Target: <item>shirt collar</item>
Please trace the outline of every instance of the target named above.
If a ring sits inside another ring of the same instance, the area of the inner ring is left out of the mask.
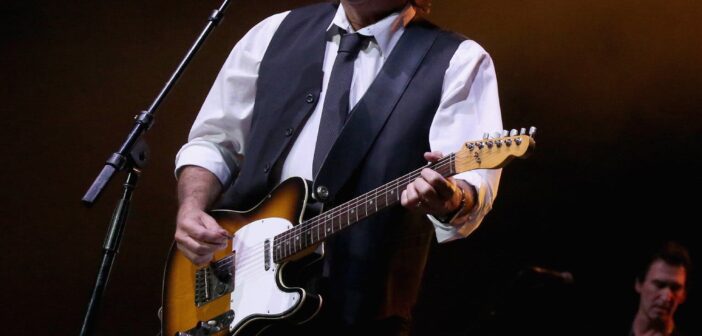
[[[359,34],[373,37],[378,45],[382,54],[387,56],[389,51],[392,47],[391,43],[394,36],[403,32],[405,27],[416,15],[416,10],[410,3],[401,10],[393,13],[373,24],[365,27],[357,31]],[[339,33],[338,29],[342,29],[349,33],[356,32],[349,22],[342,5],[340,3],[334,18],[327,29],[329,37]]]

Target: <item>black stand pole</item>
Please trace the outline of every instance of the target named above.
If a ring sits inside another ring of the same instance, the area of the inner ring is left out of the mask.
[[[135,168],[131,168],[124,185],[123,193],[115,208],[105,240],[103,247],[103,255],[95,285],[82,326],[81,335],[92,335],[94,324],[94,318],[100,305],[102,298],[102,293],[106,287],[112,265],[115,257],[118,251],[119,245],[125,225],[133,190],[135,189],[140,172]]]
[[[212,11],[204,28],[148,109],[135,116],[135,124],[118,151],[110,155],[101,171],[81,200],[84,205],[90,207],[96,202],[103,190],[116,172],[127,169],[129,173],[125,182],[123,195],[116,207],[108,230],[103,248],[103,257],[92,294],[81,330],[80,336],[92,335],[95,317],[98,310],[114,259],[118,251],[120,241],[129,209],[130,202],[139,174],[138,168],[143,168],[148,156],[148,148],[140,137],[153,125],[155,111],[180,77],[195,54],[200,48],[209,34],[221,20],[225,11],[229,4],[229,0],[224,0],[219,8]]]

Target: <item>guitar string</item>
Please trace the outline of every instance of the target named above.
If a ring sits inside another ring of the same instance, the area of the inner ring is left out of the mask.
[[[374,214],[386,207],[394,205],[398,200],[397,192],[392,200],[388,200],[388,191],[392,189],[396,190],[401,186],[406,187],[412,179],[418,177],[423,169],[429,167],[434,168],[444,176],[448,176],[452,174],[451,168],[456,158],[456,154],[452,154],[431,165],[427,165],[386,184],[337,207],[314,218],[282,233],[274,238],[274,248],[282,245],[282,240],[279,244],[275,239],[284,237],[289,238],[295,237],[298,241],[301,234],[309,234],[313,241],[314,237],[311,231],[316,229],[318,240],[322,240],[319,232],[321,227],[319,224],[332,224],[332,229],[328,230],[332,235],[346,227]],[[260,256],[266,249],[260,249],[262,242],[248,248],[248,250],[256,249],[260,252],[250,255],[239,261],[236,273],[240,274],[246,272],[251,261],[258,261],[253,264],[254,268],[260,267]],[[374,199],[376,209],[369,212],[367,204],[365,213],[359,220],[358,213],[354,221],[348,221],[351,217],[347,214],[346,224],[342,223],[341,215],[347,213],[352,207],[357,208],[361,203],[366,204],[369,198]],[[287,242],[286,250],[281,251],[283,255],[282,260],[316,243],[305,241],[296,246],[294,242]],[[217,271],[231,267],[233,254],[219,260],[216,266]],[[379,194],[385,197],[385,204],[378,209],[377,204]],[[334,219],[339,219],[339,230],[334,230]],[[270,251],[273,255],[273,263],[280,254],[276,256],[274,251]],[[444,168],[450,168],[446,173]],[[324,239],[328,237],[326,231]],[[462,159],[460,154],[458,159]]]
[[[323,213],[288,230],[274,237],[274,247],[280,245],[276,239],[297,237],[314,229],[318,229],[318,240],[322,241],[319,234],[319,224],[331,222],[332,228],[332,235],[339,231],[392,205],[399,201],[397,194],[393,200],[389,201],[387,192],[391,189],[396,189],[401,186],[406,188],[410,181],[420,175],[423,168],[436,168],[437,171],[449,168],[449,172],[440,172],[445,177],[454,175],[451,169],[457,161],[461,162],[466,159],[473,159],[462,152],[452,154],[431,165],[424,166],[410,173],[400,177],[380,187],[370,191],[334,208],[327,213]],[[341,214],[348,212],[352,205],[357,208],[363,199],[364,205],[372,194],[376,210],[369,213],[366,205],[366,215],[359,220],[357,213],[355,221],[351,221],[348,214],[346,223],[342,228]],[[240,266],[235,271],[235,275],[240,277],[250,275],[250,270],[259,268],[260,264],[249,265],[253,257],[257,259],[266,250],[261,248],[262,242],[248,248],[246,250],[259,249],[257,253],[251,255],[239,262]],[[218,271],[230,267],[237,255],[231,254],[213,263]],[[292,251],[288,242],[288,249],[282,259],[286,258],[316,243],[305,242],[306,247],[302,247],[302,241],[299,250],[293,241]],[[385,205],[377,208],[377,196],[382,193],[385,198]],[[334,232],[333,221],[337,216],[339,221],[339,229]],[[415,238],[420,235],[412,235],[402,239],[402,241]],[[273,262],[275,262],[275,252],[271,251]],[[293,234],[294,231],[301,231],[297,234]],[[325,232],[324,240],[328,237]],[[322,217],[327,217],[327,221]]]
[[[235,279],[239,279],[238,281],[250,280],[252,274],[256,274],[261,275],[267,274],[267,272],[262,265],[263,261],[261,260],[260,264],[254,266],[256,267],[237,268],[234,274]],[[401,239],[393,241],[393,243],[398,244],[404,242],[408,240],[413,240],[426,237],[428,238],[426,233],[416,233],[411,235],[405,236]]]
[[[387,187],[394,184],[393,189],[397,189],[400,182],[405,182],[417,177],[411,173],[387,184],[383,187],[373,190],[345,204],[333,209],[295,227],[274,238],[274,249],[283,246],[285,246],[281,252],[286,255],[284,258],[298,252],[312,245],[308,242],[296,242],[302,234],[310,233],[314,229],[318,229],[318,240],[320,236],[319,231],[320,226],[316,224],[325,223],[325,217],[331,217],[332,221],[349,210],[350,206],[358,207],[361,203],[365,204],[371,194],[375,199],[380,192],[384,190],[386,199],[385,206],[390,206],[398,200],[387,201]],[[444,162],[439,162],[436,166],[440,171],[451,161],[446,159]],[[373,210],[369,211],[366,206],[366,216],[364,218],[374,214]],[[249,258],[259,258],[261,251],[257,255],[253,255]],[[242,265],[246,264],[246,258],[238,263]],[[423,167],[414,172],[419,173]],[[295,241],[289,238],[296,237]],[[345,226],[352,224],[348,222]],[[341,228],[332,233],[340,231]],[[407,183],[401,183],[406,186]],[[305,247],[301,247],[304,243]],[[286,237],[288,241],[285,241]]]
[[[311,234],[313,230],[317,230],[317,239],[321,241],[319,230],[323,224],[325,227],[330,221],[332,226],[331,230],[326,230],[324,239],[328,237],[327,233],[335,234],[345,228],[358,221],[368,217],[385,208],[394,204],[399,201],[399,191],[395,193],[394,199],[388,201],[388,196],[387,192],[392,189],[395,191],[401,187],[406,188],[410,181],[418,177],[424,168],[434,168],[445,176],[452,174],[450,169],[455,158],[455,154],[451,154],[431,165],[424,166],[410,173],[400,177],[380,187],[370,191],[345,203],[296,226],[274,237],[273,249],[272,253],[275,261],[275,249],[287,243],[286,249],[282,250],[283,259],[301,251],[317,242],[300,242],[297,246],[295,241],[289,241],[294,237],[299,241],[300,236],[306,234]],[[347,215],[346,225],[341,223],[342,219],[340,215],[347,213],[351,208],[356,208],[362,204],[366,204],[371,197],[376,209],[369,211],[367,204],[365,214],[360,220],[357,213],[355,221],[349,221],[350,217]],[[258,259],[262,253],[265,253],[265,248],[256,253],[248,256],[238,262],[239,266],[236,270],[245,268],[251,259]],[[380,193],[385,197],[385,204],[378,210],[377,199]],[[334,229],[334,219],[339,219],[339,229]],[[251,247],[253,248],[260,248],[261,243]],[[447,167],[450,171],[444,172]],[[221,267],[230,267],[228,264]],[[301,247],[304,243],[305,247]]]
[[[244,281],[249,281],[254,280],[268,274],[268,271],[264,269],[261,265],[257,265],[257,267],[248,267],[243,270],[239,270],[234,273],[234,278],[237,283],[240,283]],[[407,236],[406,236],[399,240],[394,241],[394,243],[398,243],[423,237],[427,237],[427,234],[423,233],[419,233]]]
[[[276,239],[281,238],[281,242],[288,240],[294,236],[297,241],[301,235],[307,234],[311,234],[312,240],[314,240],[313,230],[317,230],[317,239],[321,240],[320,230],[324,225],[325,237],[328,237],[328,233],[334,234],[344,228],[381,210],[398,202],[400,193],[398,189],[402,188],[406,188],[410,181],[418,177],[423,169],[428,167],[435,168],[442,171],[442,175],[448,175],[452,171],[444,172],[445,168],[450,168],[454,155],[452,154],[439,161],[435,164],[422,167],[410,173],[400,177],[382,186],[341,205],[333,209],[297,226],[297,227],[277,236]],[[360,219],[356,210],[361,204],[365,204],[365,215],[360,215]],[[350,221],[351,216],[348,214],[351,209],[356,213],[356,220]],[[378,196],[384,196],[385,200],[378,209]],[[338,220],[338,225],[339,229],[335,229],[334,219]],[[389,199],[388,191],[392,191],[394,195]],[[376,209],[369,209],[368,204],[372,204]],[[342,223],[344,214],[346,214],[346,223]],[[295,246],[293,241],[293,249],[298,250]],[[331,228],[327,228],[327,224],[331,224]]]
[[[456,162],[456,154],[451,154],[433,165],[429,165],[419,168],[413,172],[400,177],[382,186],[337,207],[324,214],[326,215],[331,214],[332,227],[334,218],[339,217],[339,228],[336,232],[332,231],[333,234],[350,225],[360,220],[370,216],[383,209],[394,204],[398,201],[397,196],[389,202],[387,192],[389,189],[397,189],[401,185],[405,188],[409,181],[418,176],[424,168],[429,167],[435,168],[439,171],[449,167],[449,172],[441,172],[443,176],[448,176],[452,175],[451,166]],[[386,197],[385,205],[378,209],[376,204],[376,210],[369,213],[366,205],[366,216],[360,219],[357,216],[355,221],[349,221],[350,216],[347,215],[346,225],[342,226],[340,214],[347,212],[352,204],[356,207],[359,206],[362,198],[364,205],[372,194],[374,200],[382,193]],[[258,249],[259,252],[255,253],[240,261],[235,273],[241,276],[248,273],[250,261],[259,261],[251,265],[254,269],[260,267],[260,255],[266,252],[265,249],[261,249],[262,242],[248,248],[248,250],[254,249]],[[300,225],[288,230],[277,236],[285,237],[288,232],[287,238],[291,238],[293,231],[301,231],[297,235],[302,234],[314,229],[318,229],[318,239],[321,240],[319,233],[319,224],[315,228],[315,224],[324,223],[324,216],[316,216],[310,220],[301,224],[308,224],[307,229]],[[218,271],[230,267],[236,255],[231,254],[217,261],[215,266]],[[293,242],[292,250],[288,244],[288,248],[283,259],[298,252],[312,244],[305,242],[306,247],[296,247]],[[273,262],[275,262],[275,251],[270,251],[273,255]],[[458,155],[459,162],[463,159],[462,155]],[[274,236],[274,246],[281,245],[276,243]],[[325,239],[328,237],[325,233]]]
[[[327,212],[321,214],[297,226],[297,231],[301,231],[315,225],[325,221],[324,217],[336,217],[341,213],[348,211],[351,207],[350,205],[356,207],[363,203],[367,202],[371,195],[375,196],[382,190],[386,198],[386,205],[387,203],[387,192],[390,188],[391,185],[393,190],[399,188],[399,182],[404,182],[404,180],[410,180],[415,177],[426,167],[443,167],[450,161],[445,159],[450,157],[446,157],[435,164],[422,167],[416,170],[398,178],[382,186],[357,197]],[[299,236],[298,232],[293,234],[294,228],[276,236],[276,238],[281,238],[281,241],[294,236]],[[368,209],[366,206],[366,214],[368,214]]]
[[[318,224],[332,224],[331,230],[326,230],[333,234],[354,223],[366,218],[387,207],[393,205],[400,200],[396,193],[393,200],[388,200],[388,196],[387,192],[392,189],[397,190],[400,186],[405,187],[409,184],[409,181],[420,175],[422,170],[427,167],[434,168],[438,171],[441,170],[442,176],[448,176],[452,175],[451,167],[455,164],[456,158],[460,161],[465,158],[458,154],[454,153],[442,159],[431,165],[424,166],[410,173],[400,177],[384,185],[339,206],[326,213],[321,214],[309,220],[274,237],[274,247],[281,246],[283,241],[277,242],[276,239],[281,238],[290,238],[295,237],[298,241],[301,234],[312,234],[312,230],[317,230],[317,239],[321,241],[319,230],[322,227]],[[365,205],[369,198],[374,199],[376,209],[369,212],[367,204],[365,213],[360,220],[357,213],[355,221],[348,221],[351,217],[347,214],[346,224],[341,222],[342,219],[340,215],[347,213],[351,208],[351,204],[356,209],[361,203],[361,199]],[[287,242],[287,249],[282,251],[284,255],[282,259],[286,258],[316,243],[317,242],[300,242],[297,248],[294,242]],[[263,243],[259,243],[247,249],[257,249],[260,251],[248,256],[240,261],[238,269],[241,272],[245,271],[251,259],[259,259],[261,254],[266,252],[265,249],[259,249]],[[218,271],[231,266],[233,254],[219,260],[216,266]],[[378,209],[377,204],[377,199],[380,193],[385,197],[385,204]],[[334,232],[334,219],[339,219],[339,229]],[[273,255],[274,263],[276,258],[275,251],[270,251]],[[446,168],[450,168],[448,172],[442,171]],[[329,236],[325,233],[325,239]],[[314,235],[310,236],[314,241]],[[253,265],[257,268],[261,265]],[[301,247],[303,243],[306,247]]]
[[[250,264],[257,268],[259,267],[262,260],[261,256],[266,253],[265,248],[262,248],[265,242],[261,243],[245,248],[249,251],[254,250],[258,252],[243,257],[236,262],[237,266],[235,270],[235,273],[245,272]],[[221,259],[214,263],[213,264],[214,268],[219,272],[229,269],[237,256],[236,254],[229,254],[228,256]],[[310,243],[308,242],[300,242],[298,246],[294,240],[285,246],[285,250],[283,254],[292,255],[302,249],[302,243],[306,246]],[[307,230],[303,231],[292,229],[288,231],[301,231],[297,234],[303,234],[307,231],[314,230],[314,225]],[[367,211],[368,216],[374,214]],[[332,216],[337,218],[338,214],[337,213]],[[285,244],[278,244],[279,246],[283,246]],[[274,259],[279,256],[274,255]],[[274,251],[268,252],[275,254]],[[388,201],[389,205],[393,203]],[[335,230],[335,233],[340,230]],[[331,211],[328,213],[335,213]],[[365,205],[366,201],[363,202]]]
[[[285,248],[282,252],[288,256],[298,252],[303,249],[301,241],[296,247],[296,242],[289,239],[295,236],[298,241],[301,234],[311,233],[311,231],[317,229],[317,236],[320,240],[319,228],[322,223],[326,224],[325,218],[331,218],[332,223],[332,233],[338,232],[342,229],[340,221],[338,230],[333,230],[333,219],[341,219],[340,215],[346,213],[351,207],[356,208],[363,202],[364,205],[372,195],[372,199],[377,199],[378,194],[382,193],[385,197],[385,207],[389,206],[398,201],[396,192],[393,200],[388,200],[387,192],[391,189],[397,190],[400,186],[406,187],[410,180],[419,176],[421,170],[427,167],[432,167],[438,170],[442,170],[451,164],[454,154],[452,154],[439,161],[433,165],[422,167],[410,173],[400,177],[381,187],[373,190],[350,201],[317,216],[309,220],[274,237],[274,249],[286,244]],[[362,219],[371,215],[378,211],[376,202],[376,209],[370,211],[366,205],[365,217],[360,218]],[[259,257],[261,253],[265,253],[265,250],[249,257]],[[353,223],[348,223],[349,216],[347,216],[347,223],[343,226],[348,226]],[[239,261],[240,264],[246,264],[246,259]],[[310,245],[309,242],[305,242],[306,247]],[[356,221],[360,220],[357,214]]]
[[[245,267],[237,267],[234,273],[235,278],[238,278],[240,282],[244,279],[250,280],[252,274],[261,274],[259,275],[267,274],[268,271],[264,270],[262,258],[257,265],[253,265],[254,267],[248,265]],[[404,242],[408,240],[412,240],[428,236],[426,233],[414,233],[416,234],[409,235],[402,238],[393,242],[397,244]]]

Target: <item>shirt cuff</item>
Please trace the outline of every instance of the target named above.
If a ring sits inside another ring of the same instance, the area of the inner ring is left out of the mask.
[[[227,186],[230,181],[233,174],[232,170],[236,170],[238,166],[236,162],[228,164],[217,145],[213,143],[205,141],[191,141],[182,147],[176,156],[175,165],[175,176],[178,177],[179,170],[186,166],[192,165],[201,167],[210,171],[217,177],[223,186]],[[230,170],[230,164],[234,168]]]
[[[471,234],[480,224],[485,215],[489,212],[490,206],[485,202],[486,198],[486,188],[481,188],[482,180],[480,176],[476,174],[459,174],[458,177],[474,187],[477,192],[476,204],[471,211],[461,211],[453,217],[449,223],[443,223],[431,215],[427,215],[428,219],[431,221],[435,228],[436,238],[439,243],[442,243],[458,239],[464,238]]]

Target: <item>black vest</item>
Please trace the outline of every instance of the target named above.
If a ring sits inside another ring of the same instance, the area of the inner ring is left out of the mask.
[[[315,179],[315,186],[326,185],[331,199],[328,208],[380,186],[425,164],[423,153],[429,150],[428,136],[431,123],[440,101],[444,74],[455,51],[464,38],[441,30],[424,21],[417,20],[409,25],[365,95],[352,110],[348,121]],[[261,64],[250,133],[246,141],[246,152],[239,176],[222,198],[223,205],[237,209],[247,209],[255,205],[272,189],[277,178],[274,173],[284,160],[286,153],[318,101],[322,86],[322,69],[326,40],[326,31],[336,11],[336,5],[320,4],[294,10],[286,17],[272,39]],[[395,315],[408,318],[416,298],[434,229],[425,216],[414,215],[398,206],[380,213],[349,228],[327,242],[325,262],[329,273],[329,288],[324,303],[334,317],[347,324]]]

